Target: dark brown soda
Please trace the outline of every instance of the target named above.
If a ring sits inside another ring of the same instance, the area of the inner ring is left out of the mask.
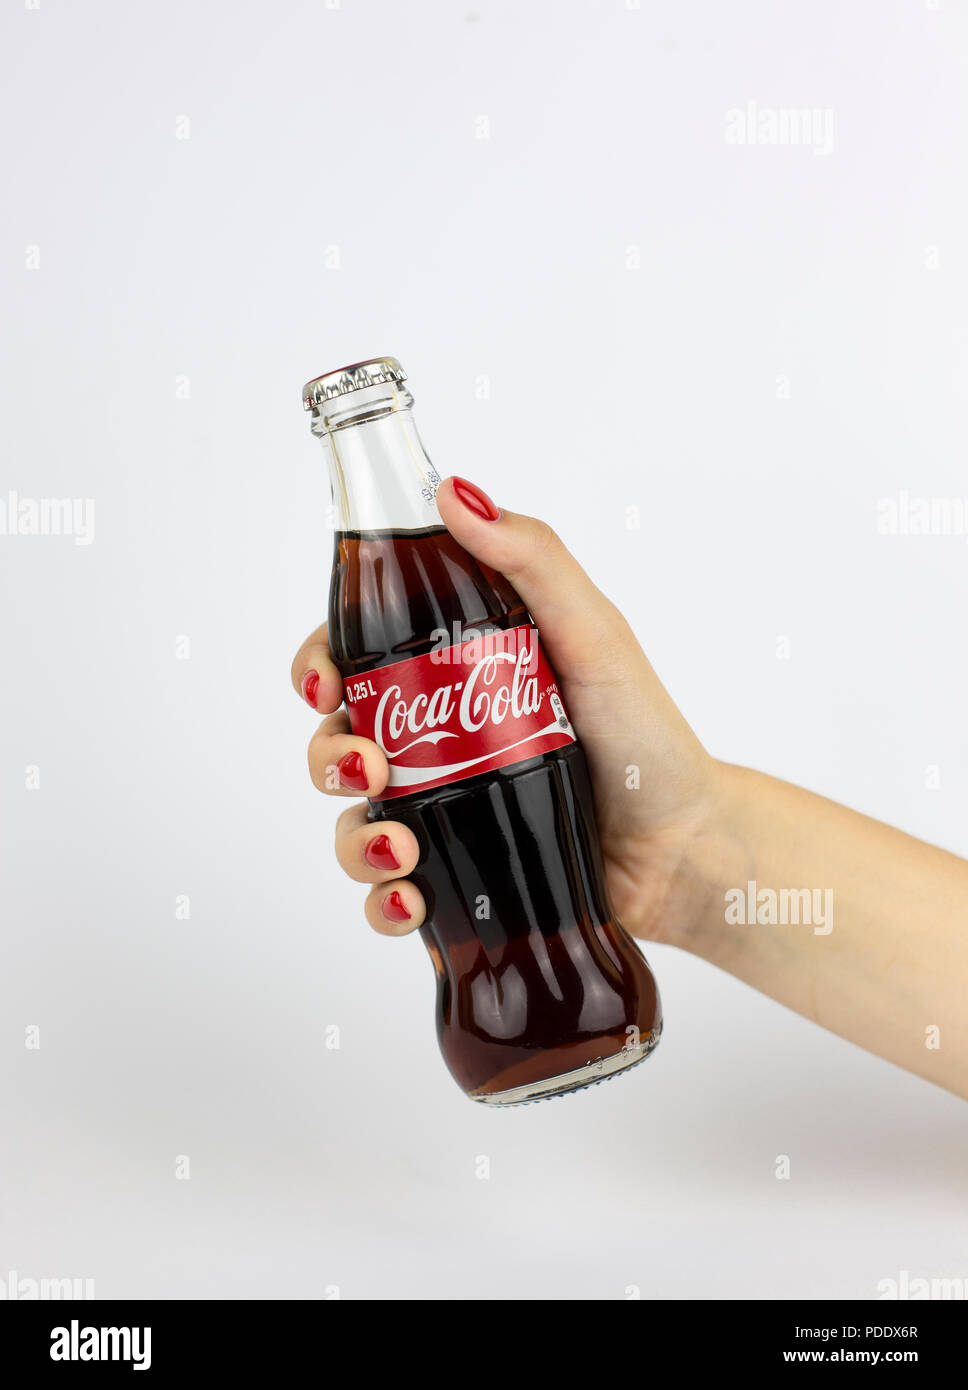
[[[658,1039],[662,1016],[654,977],[637,947],[611,915],[607,901],[588,770],[582,747],[574,745],[426,792],[371,803],[370,820],[398,820],[412,829],[421,850],[417,869],[409,876],[425,897],[428,918],[420,930],[434,964],[437,981],[437,1025],[441,1049],[454,1078],[467,1093],[479,1099],[560,1076],[612,1058],[640,1037],[644,1056]],[[413,531],[345,532],[337,535],[329,610],[329,641],[335,662],[346,679],[433,649],[443,628],[453,641],[531,621],[522,600],[504,577],[478,562],[443,527]]]

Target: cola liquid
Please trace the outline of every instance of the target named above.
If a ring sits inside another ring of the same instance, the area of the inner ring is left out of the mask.
[[[456,779],[408,793],[404,784],[370,805],[369,819],[401,821],[413,832],[420,849],[419,864],[410,877],[426,899],[427,918],[420,930],[436,974],[438,1038],[444,1058],[457,1083],[474,1099],[505,1105],[535,1100],[595,1083],[647,1057],[658,1040],[662,1017],[656,983],[643,956],[609,911],[586,759],[571,727],[554,673],[534,661],[536,637],[521,597],[504,577],[476,561],[441,525],[432,500],[437,478],[421,448],[412,490],[421,500],[389,506],[413,525],[336,529],[329,612],[329,643],[343,680],[352,721],[366,704],[394,765],[424,759],[426,768],[399,774],[412,780],[439,778],[441,766],[462,768]],[[380,494],[403,487],[417,452],[412,423],[380,416],[380,404],[393,399],[392,415],[408,414],[410,398],[398,382],[373,382],[372,371],[392,358],[346,369],[364,382],[316,405],[315,433],[331,435],[334,492],[343,521],[387,518]],[[500,718],[528,735],[500,754],[506,764],[473,775],[474,757],[450,765],[439,741],[470,738],[458,728],[458,692],[474,680],[465,708],[492,713],[491,742],[504,738]],[[433,670],[443,633],[447,643],[441,658],[464,653],[465,665]],[[507,646],[512,655],[476,661],[488,643]],[[421,693],[409,700],[401,693],[413,672]],[[564,744],[528,757],[528,741],[541,747],[560,739]],[[511,675],[513,650],[527,647]],[[539,713],[527,713],[528,689]],[[538,671],[530,688],[525,673]]]

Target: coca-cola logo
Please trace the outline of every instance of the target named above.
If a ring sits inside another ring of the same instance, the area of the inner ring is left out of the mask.
[[[517,720],[537,714],[541,706],[542,696],[537,675],[528,673],[536,669],[535,652],[523,645],[517,652],[495,651],[476,662],[463,680],[439,685],[431,691],[421,691],[406,700],[399,684],[391,684],[382,693],[374,716],[374,738],[391,760],[420,745],[435,745],[448,738],[459,738],[461,733],[476,734],[489,725],[499,727],[508,719]]]
[[[453,645],[449,651],[433,651],[347,678],[343,686],[353,734],[376,741],[389,761],[389,777],[380,799],[404,796],[462,780],[553,751],[576,741],[555,676],[542,652],[536,629],[531,624],[485,633]]]

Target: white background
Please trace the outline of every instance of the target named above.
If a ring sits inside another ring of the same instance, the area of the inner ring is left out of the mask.
[[[968,13],[957,1],[624,4],[624,0],[410,0],[40,3],[3,7],[3,456],[0,496],[93,498],[95,538],[0,536],[4,591],[0,741],[3,966],[0,981],[0,1276],[94,1278],[98,1296],[439,1297],[587,1298],[873,1296],[881,1278],[968,1276],[964,1103],[848,1045],[674,948],[649,950],[666,1002],[666,1036],[647,1068],[576,1097],[501,1114],[466,1102],[436,1053],[431,966],[419,940],[374,937],[330,852],[336,806],[310,788],[303,753],[314,723],[288,687],[291,653],[324,615],[330,556],[323,459],[299,406],[304,379],[362,357],[395,353],[408,369],[422,435],[440,472],[470,476],[504,505],[546,516],[628,615],[659,672],[710,751],[805,784],[957,852],[968,853],[966,536],[881,536],[877,502],[900,495],[964,499],[968,375],[965,92]],[[728,144],[727,112],[748,103],[832,111],[832,149]]]

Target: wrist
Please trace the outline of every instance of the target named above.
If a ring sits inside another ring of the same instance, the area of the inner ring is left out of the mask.
[[[760,774],[710,758],[707,792],[684,838],[673,890],[668,898],[673,910],[663,913],[650,934],[664,944],[673,944],[714,963],[719,963],[728,944],[735,945],[735,933],[726,932],[726,892],[754,876],[752,849],[744,829],[744,808],[749,802],[752,785]]]

